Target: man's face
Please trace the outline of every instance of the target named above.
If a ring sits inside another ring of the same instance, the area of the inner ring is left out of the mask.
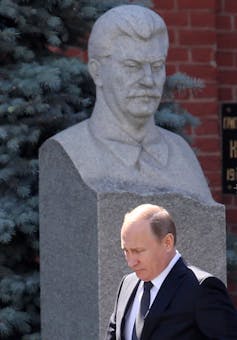
[[[170,234],[167,234],[164,238],[160,240],[156,237],[152,231],[148,220],[139,219],[137,220],[123,225],[121,232],[121,247],[124,252],[125,258],[129,267],[136,273],[137,277],[144,281],[149,281],[153,279],[159,275],[165,268],[167,266],[173,255],[174,249],[173,245],[170,246],[169,240]]]
[[[102,62],[101,69],[101,79],[103,96],[107,104],[120,123],[130,121],[134,124],[139,124],[154,114],[159,105],[166,76],[165,67],[165,53],[163,45],[160,41],[161,37],[153,37],[147,40],[135,39],[124,36],[118,38],[112,49],[112,55],[108,57]]]

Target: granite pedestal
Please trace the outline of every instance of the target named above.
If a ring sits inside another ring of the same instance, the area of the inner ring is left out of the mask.
[[[226,281],[225,213],[223,206],[214,202],[205,203],[179,193],[163,192],[155,192],[143,194],[124,192],[113,193],[104,191],[96,192],[84,183],[76,167],[60,144],[52,139],[43,144],[40,154],[40,248],[41,270],[41,296],[42,340],[92,340],[103,339],[109,318],[112,311],[117,287],[121,278],[128,270],[120,248],[120,228],[125,213],[140,204],[145,203],[158,204],[168,209],[172,214],[177,226],[178,241],[177,248],[189,264],[197,266],[216,275]]]

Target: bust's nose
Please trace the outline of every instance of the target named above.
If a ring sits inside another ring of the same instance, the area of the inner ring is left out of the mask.
[[[141,80],[141,83],[148,87],[152,87],[154,85],[154,81],[151,65],[149,64],[144,64],[143,66],[143,70],[144,76]]]

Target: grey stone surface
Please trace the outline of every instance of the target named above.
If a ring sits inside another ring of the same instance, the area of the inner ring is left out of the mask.
[[[214,274],[225,280],[225,234],[224,207],[214,202],[199,164],[192,150],[182,138],[170,132],[155,126],[153,115],[159,104],[165,79],[165,71],[164,66],[168,45],[167,31],[162,19],[152,11],[139,7],[118,7],[101,18],[93,30],[89,45],[89,68],[96,85],[97,98],[94,110],[91,118],[58,134],[44,143],[40,151],[40,235],[42,340],[93,340],[102,339],[112,309],[117,286],[121,277],[127,270],[120,248],[120,230],[124,213],[142,203],[151,203],[163,206],[173,214],[178,230],[178,248],[188,262]],[[156,27],[156,19],[158,23],[158,35],[150,35],[150,27]],[[137,30],[139,34],[130,38],[130,33]],[[96,45],[96,40],[105,43],[102,47]],[[113,31],[113,25],[120,27],[120,31]],[[124,29],[128,35],[121,35]],[[113,39],[106,34],[113,34]],[[144,36],[141,40],[138,35]]]
[[[96,86],[96,101],[91,118],[60,133],[54,137],[64,148],[68,154],[73,160],[84,182],[97,192],[103,191],[112,192],[128,191],[138,193],[166,190],[188,194],[207,202],[212,201],[210,191],[199,164],[191,148],[180,136],[155,125],[154,116],[160,102],[166,77],[165,64],[168,48],[168,37],[166,25],[161,17],[153,11],[140,6],[128,5],[114,8],[103,15],[96,21],[91,33],[88,46],[89,56],[88,68]]]
[[[97,223],[97,195],[83,183],[78,172],[62,148],[49,142],[48,152],[41,152],[40,163],[40,235],[41,283],[41,297],[42,339],[49,340],[96,339],[98,334],[98,323],[94,321],[98,318],[98,290]]]
[[[188,262],[216,275],[226,281],[225,230],[224,207],[216,203],[208,204],[178,193],[166,192],[148,194],[95,192],[85,184],[74,164],[60,144],[51,138],[42,146],[40,157],[40,229],[41,257],[41,299],[42,321],[42,340],[90,340],[103,339],[106,326],[111,313],[118,284],[123,274],[127,273],[128,269],[120,249],[120,229],[125,213],[140,204],[149,203],[161,205],[171,212],[177,225],[178,237],[177,248]]]

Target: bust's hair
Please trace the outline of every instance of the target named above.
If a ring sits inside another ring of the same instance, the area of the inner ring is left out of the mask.
[[[155,12],[145,7],[134,5],[123,5],[121,6],[115,7],[104,13],[95,23],[91,32],[88,44],[88,50],[89,58],[95,58],[105,57],[111,55],[111,49],[116,43],[117,38],[120,36],[128,36],[132,38],[139,38],[143,40],[147,40],[155,35],[161,35],[161,43],[164,44],[164,54],[167,55],[168,45],[168,37],[167,28],[162,18]]]
[[[169,233],[173,234],[174,240],[174,244],[176,244],[176,227],[172,217],[170,213],[166,209],[162,207],[157,205],[148,204],[144,204],[137,207],[131,211],[126,214],[124,220],[124,224],[129,224],[139,219],[148,220],[152,231],[156,237],[160,240],[164,237]]]

